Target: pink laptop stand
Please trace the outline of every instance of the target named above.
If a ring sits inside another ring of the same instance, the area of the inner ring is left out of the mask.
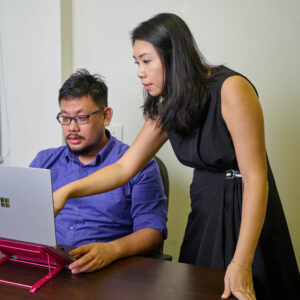
[[[33,293],[51,279],[65,267],[66,261],[60,257],[44,246],[22,242],[9,240],[5,239],[0,239],[0,252],[5,256],[0,259],[0,269],[2,264],[8,261],[16,262],[20,263],[48,269],[48,274],[43,277],[35,283],[33,285],[29,285],[0,279],[0,283],[26,288],[30,290]]]

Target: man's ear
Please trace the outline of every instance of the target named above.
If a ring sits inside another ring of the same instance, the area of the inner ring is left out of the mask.
[[[103,114],[104,118],[104,126],[108,126],[110,125],[113,114],[113,111],[111,107],[106,107],[104,110]]]

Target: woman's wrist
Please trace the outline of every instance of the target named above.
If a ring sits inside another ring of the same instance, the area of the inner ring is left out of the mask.
[[[253,250],[249,250],[253,248],[249,244],[248,247],[245,247],[245,244],[238,243],[236,249],[232,258],[235,262],[239,263],[240,265],[247,266],[251,267],[253,261],[254,255],[254,251],[255,247]]]
[[[244,269],[243,270],[251,273],[252,271],[251,264],[249,265],[245,265],[240,263],[234,259],[232,259],[231,262],[232,263],[239,267],[240,269]]]

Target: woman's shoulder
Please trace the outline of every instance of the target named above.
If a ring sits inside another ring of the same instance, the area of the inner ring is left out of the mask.
[[[247,105],[248,102],[249,104],[250,99],[257,99],[257,95],[255,87],[252,84],[249,80],[242,76],[236,75],[227,78],[226,79],[222,85],[221,90],[221,95],[222,103],[225,103],[232,106],[235,105]]]
[[[222,85],[223,82],[228,78],[234,76],[244,76],[239,73],[223,65],[222,65],[212,68],[211,73],[211,78],[212,82],[217,83],[219,84],[217,85]]]
[[[237,89],[241,89],[246,87],[251,89],[252,87],[257,95],[258,95],[257,91],[255,87],[249,79],[244,75],[223,65],[220,66],[215,68],[212,72],[212,88],[214,89],[218,88],[219,92],[226,90],[227,91],[233,89],[231,88]]]

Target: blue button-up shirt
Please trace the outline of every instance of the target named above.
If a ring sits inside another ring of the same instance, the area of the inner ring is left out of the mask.
[[[163,186],[157,165],[153,159],[144,169],[123,186],[114,190],[101,194],[85,197],[69,199],[63,209],[57,216],[55,220],[56,226],[56,236],[58,244],[69,245],[77,247],[81,245],[96,242],[106,242],[120,238],[140,229],[147,227],[155,229],[161,232],[165,239],[167,234],[166,223],[167,216],[166,203],[166,198],[163,191]],[[30,165],[30,167],[51,169],[53,191],[69,183],[89,175],[100,169],[117,161],[129,147],[113,137],[106,130],[106,133],[109,137],[109,141],[105,146],[97,155],[95,161],[85,166],[79,161],[77,156],[70,152],[67,146],[44,150],[38,153],[36,157]]]

